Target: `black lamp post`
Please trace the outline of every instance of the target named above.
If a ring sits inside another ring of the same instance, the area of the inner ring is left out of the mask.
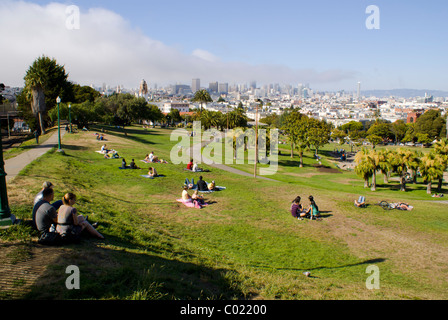
[[[58,150],[56,151],[60,152],[64,152],[63,151],[61,147],[61,139],[60,122],[60,106],[61,98],[58,96],[56,100],[58,109]]]
[[[71,116],[71,104],[69,104],[69,119],[70,131],[68,132],[72,133],[72,129]]]
[[[1,124],[0,122],[0,228],[5,228],[10,226],[14,224],[15,220],[15,216],[11,214],[11,211],[9,207],[7,191],[6,182],[6,173],[4,169],[3,149],[2,145]]]

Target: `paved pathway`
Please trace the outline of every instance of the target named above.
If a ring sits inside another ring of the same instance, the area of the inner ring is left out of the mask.
[[[210,165],[212,167],[219,169],[236,174],[243,176],[254,178],[254,175],[250,173],[236,169],[232,167],[222,164],[215,163],[215,162],[210,159],[207,158],[207,165]],[[193,160],[198,162],[200,163],[204,163],[204,158],[206,158],[202,155],[201,148],[212,142],[213,141],[204,141],[206,142],[199,143],[196,145],[191,146],[190,151],[190,155]],[[278,180],[271,179],[266,177],[260,176],[257,175],[256,178],[269,181],[273,181],[278,182]],[[221,136],[221,139],[223,139],[223,136]],[[209,162],[213,163],[209,164]]]
[[[58,143],[58,132],[56,131],[53,135],[48,138],[45,142],[31,149],[5,161],[5,171],[7,175],[5,180],[8,182],[15,178],[19,173],[22,170],[30,163],[43,155],[54,147],[57,147]],[[61,140],[66,131],[61,129],[61,130]]]

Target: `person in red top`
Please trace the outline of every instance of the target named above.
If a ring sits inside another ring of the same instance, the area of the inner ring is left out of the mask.
[[[187,165],[187,170],[192,170],[193,164],[193,159],[191,159],[189,163]]]

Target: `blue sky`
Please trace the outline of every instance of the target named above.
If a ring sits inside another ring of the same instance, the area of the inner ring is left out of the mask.
[[[289,69],[285,82],[299,83],[304,82],[319,90],[355,90],[357,81],[361,81],[363,90],[406,88],[448,90],[448,66],[446,62],[448,23],[448,2],[440,0],[421,1],[405,0],[345,0],[285,1],[245,0],[211,1],[196,0],[184,1],[60,1],[65,5],[74,4],[81,8],[81,29],[84,15],[94,8],[102,8],[115,13],[127,23],[130,33],[136,33],[160,43],[179,54],[189,58],[194,50],[201,50],[212,56],[226,69],[226,65],[242,64],[249,69],[246,73],[264,68],[274,73],[273,82],[281,82],[281,73],[273,70]],[[380,30],[368,30],[364,24],[369,15],[365,12],[368,5],[376,5],[380,10]],[[187,82],[194,77],[201,77],[203,87],[220,75],[212,75],[208,78],[202,73],[195,74],[190,71],[178,76],[173,73],[172,82]],[[237,82],[241,77],[232,78],[228,73],[225,79],[218,79],[230,83]],[[45,6],[53,1],[34,0],[35,4]],[[142,78],[149,77],[149,81],[158,82],[149,75],[141,74]],[[265,77],[258,82],[268,82],[269,77]],[[120,81],[109,78],[104,82]],[[152,63],[145,59],[142,63]]]

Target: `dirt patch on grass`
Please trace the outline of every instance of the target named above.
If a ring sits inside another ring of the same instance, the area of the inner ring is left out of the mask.
[[[318,171],[324,173],[335,173],[340,174],[343,173],[339,170],[335,168],[332,168],[327,166],[319,165],[316,164],[312,166],[316,168],[317,168]]]

